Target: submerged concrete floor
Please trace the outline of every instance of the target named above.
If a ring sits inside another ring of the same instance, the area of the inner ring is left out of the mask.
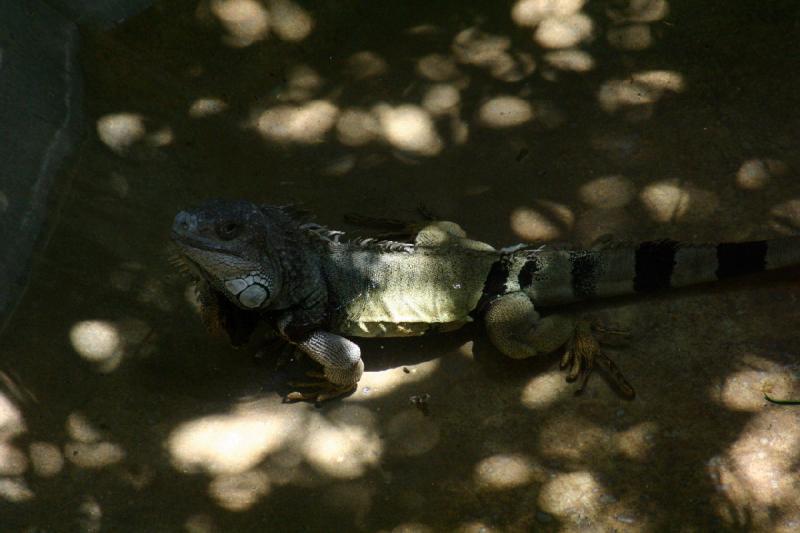
[[[633,332],[629,345],[609,351],[639,392],[635,401],[624,401],[597,375],[579,398],[557,370],[557,356],[510,362],[488,347],[479,327],[427,339],[362,341],[368,371],[355,395],[320,406],[280,403],[288,371],[205,335],[190,301],[187,282],[168,265],[168,229],[176,210],[211,196],[242,197],[269,203],[300,202],[333,227],[349,212],[411,219],[420,205],[462,224],[474,237],[500,245],[523,241],[590,242],[607,233],[621,240],[664,238],[707,241],[761,238],[796,232],[800,226],[798,12],[792,1],[756,7],[682,1],[560,2],[396,2],[331,2],[315,8],[285,0],[165,1],[110,33],[85,35],[86,103],[94,127],[75,167],[55,232],[37,263],[29,289],[0,344],[0,514],[3,531],[702,531],[715,530],[796,531],[800,526],[800,407],[768,405],[762,395],[800,397],[800,291],[794,274],[651,298],[609,302],[590,311]],[[408,398],[429,393],[427,416]]]

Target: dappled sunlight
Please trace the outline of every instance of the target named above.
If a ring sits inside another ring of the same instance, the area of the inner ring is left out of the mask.
[[[632,74],[630,78],[623,80],[615,79],[607,80],[600,88],[597,94],[598,101],[602,109],[610,113],[615,113],[621,110],[636,108],[640,111],[648,111],[652,105],[662,98],[667,92],[678,93],[685,91],[685,82],[682,74],[672,71],[656,70],[654,71],[644,71]]]
[[[356,80],[361,80],[375,78],[383,75],[387,73],[389,69],[387,61],[380,55],[374,51],[365,50],[351,55],[346,61],[347,67],[347,72]]]
[[[777,230],[789,234],[796,234],[800,225],[800,199],[792,199],[781,203],[772,208],[770,212],[772,219],[772,226]]]
[[[14,503],[22,503],[33,499],[35,495],[28,485],[27,481],[23,478],[19,477],[11,477],[7,478],[0,478],[0,500],[5,500]]]
[[[556,416],[543,422],[538,438],[539,443],[538,448],[544,455],[550,458],[567,459],[577,461],[589,455],[597,453],[605,455],[611,452],[607,448],[608,439],[613,435],[611,430],[581,418],[562,416]]]
[[[198,6],[196,14],[199,20],[206,23],[215,22],[225,31],[222,37],[223,44],[235,48],[244,48],[266,39],[272,34],[285,41],[296,42],[304,40],[313,30],[314,22],[309,13],[293,1],[287,0],[269,0],[265,2],[260,0],[206,0]]]
[[[619,2],[609,2],[606,7],[606,16],[612,21],[617,23],[632,22],[656,22],[662,20],[669,14],[670,9],[668,0],[626,0]]]
[[[387,452],[403,456],[420,456],[430,451],[438,445],[441,438],[439,424],[430,417],[426,416],[418,408],[410,407],[392,416],[386,425],[388,444]]]
[[[173,465],[183,473],[204,472],[211,474],[236,474],[248,471],[257,465],[268,455],[279,449],[288,438],[295,433],[304,418],[299,411],[286,409],[272,412],[265,409],[261,411],[243,411],[220,415],[210,415],[182,424],[172,431],[166,443]]]
[[[317,413],[312,413],[309,418],[308,431],[302,446],[304,454],[309,463],[320,472],[336,478],[351,479],[361,476],[370,468],[378,464],[384,452],[383,444],[377,432],[377,421],[375,415],[368,409],[354,405],[346,405],[336,409],[324,417]]]
[[[100,469],[121,462],[125,457],[125,452],[119,445],[104,439],[104,432],[97,428],[86,416],[79,412],[71,412],[64,423],[67,434],[72,440],[64,445],[64,455],[68,461],[80,467],[90,469]]]
[[[174,133],[169,126],[156,127],[152,124],[148,124],[148,119],[138,113],[119,112],[101,116],[97,121],[97,134],[100,140],[110,149],[119,155],[126,155],[135,154],[145,156],[153,156],[154,150],[174,143]]]
[[[577,49],[565,49],[545,53],[544,58],[548,65],[559,70],[583,73],[593,70],[595,67],[595,62],[592,56],[587,52]]]
[[[478,114],[480,120],[483,125],[495,128],[504,128],[518,126],[527,122],[534,118],[533,108],[529,102],[521,98],[512,96],[496,96],[484,103],[479,109]]]
[[[458,33],[454,38],[452,48],[455,58],[461,63],[485,69],[493,78],[506,82],[516,82],[526,78],[535,70],[536,65],[532,55],[528,52],[511,50],[511,39],[505,36],[486,33],[476,28],[469,28]]]
[[[536,410],[542,410],[551,406],[556,402],[567,397],[571,396],[570,390],[572,386],[564,378],[563,372],[557,371],[551,371],[536,376],[529,381],[522,390],[521,399],[522,405],[529,409]]]
[[[527,485],[534,481],[541,481],[546,477],[542,472],[542,468],[535,464],[531,458],[522,454],[497,454],[481,460],[475,467],[473,475],[474,482],[479,489],[490,490],[504,490]]]
[[[424,109],[416,105],[406,104],[394,107],[387,104],[378,104],[374,110],[380,124],[385,141],[398,149],[415,155],[428,156],[433,156],[439,153],[443,147],[443,142],[436,131],[430,114]]]
[[[74,350],[85,360],[94,364],[101,372],[109,372],[115,370],[120,364],[123,358],[122,340],[116,326],[108,321],[96,320],[88,320],[75,323],[70,330],[69,337]]]
[[[25,453],[14,446],[7,442],[0,442],[0,476],[15,476],[22,475],[28,468],[28,459]]]
[[[335,126],[339,111],[335,105],[326,100],[315,100],[299,106],[283,105],[268,109],[259,114],[256,120],[256,127],[260,134],[270,140],[283,143],[295,143],[312,144],[321,143],[328,132]]]
[[[463,78],[463,74],[459,69],[455,61],[452,57],[443,54],[434,53],[422,57],[417,60],[416,66],[416,70],[419,75],[430,81],[438,82],[455,81]]]
[[[33,471],[37,476],[46,478],[58,475],[62,470],[64,466],[64,458],[59,447],[53,443],[38,441],[30,444],[29,449],[29,455]]]
[[[643,422],[615,434],[613,438],[613,445],[620,454],[633,461],[642,462],[652,459],[656,453],[656,438],[659,425],[654,422]]]
[[[324,84],[324,80],[317,71],[307,65],[298,65],[289,69],[286,75],[286,83],[275,96],[277,100],[283,102],[295,102],[300,103],[312,99]]]
[[[204,98],[198,98],[191,103],[187,114],[192,118],[198,119],[218,115],[228,109],[228,104],[222,99],[211,97]]]
[[[535,203],[537,207],[519,207],[513,210],[510,216],[510,227],[518,237],[528,241],[549,241],[563,237],[571,230],[575,222],[575,217],[571,209],[564,205],[549,201],[540,200]]]
[[[603,488],[592,473],[587,471],[574,472],[558,474],[544,483],[538,497],[538,504],[545,511],[556,516],[567,518],[571,515],[585,516],[591,518],[596,517],[602,510],[602,497]]]
[[[628,179],[621,175],[610,175],[596,178],[582,185],[578,191],[579,198],[585,203],[594,207],[606,209],[618,208],[629,204],[635,197],[636,189],[632,182]]]
[[[737,358],[737,365],[744,368],[725,375],[721,384],[712,388],[709,392],[710,396],[727,408],[735,411],[752,412],[757,412],[762,410],[766,404],[764,394],[776,398],[793,398],[797,395],[795,370],[790,366],[780,364],[763,357],[746,354]]]
[[[209,483],[209,495],[222,507],[231,511],[244,511],[268,494],[270,489],[270,481],[266,473],[259,470],[253,470],[245,472],[230,474],[223,474],[216,477]]]
[[[666,180],[648,185],[640,192],[639,199],[654,221],[664,223],[697,220],[701,220],[711,215],[717,210],[720,201],[718,195],[711,191],[700,189],[690,185],[681,185],[680,180]]]
[[[270,14],[261,2],[256,0],[210,0],[207,4],[211,14],[215,17],[226,33],[223,37],[223,43],[233,47],[246,47],[267,37],[269,30]]]
[[[338,118],[336,125],[336,132],[338,140],[343,144],[349,146],[362,146],[375,141],[381,138],[381,126],[377,118],[371,113],[364,110],[354,108],[350,108],[342,111]]]
[[[769,184],[772,179],[787,176],[790,172],[790,168],[785,162],[775,159],[765,158],[767,159],[751,159],[742,163],[736,174],[736,185],[740,188],[746,190],[758,190],[763,188]]]
[[[580,12],[584,5],[586,0],[518,0],[514,5],[511,12],[511,17],[513,22],[520,26],[527,27],[534,27],[543,21],[550,18],[561,18],[570,16]]]
[[[556,49],[571,48],[589,40],[593,37],[594,25],[591,18],[582,13],[576,13],[569,16],[548,18],[539,23],[534,33],[534,40],[541,46],[545,48]]]
[[[9,440],[26,431],[26,426],[20,410],[10,398],[0,390],[0,440]]]
[[[631,24],[629,25],[608,29],[607,38],[611,47],[621,50],[630,51],[640,51],[649,48],[653,45],[654,39],[649,24]]]
[[[453,114],[457,115],[461,97],[458,89],[451,84],[445,83],[437,83],[428,88],[423,97],[422,105],[431,115],[436,116]]]
[[[440,368],[440,362],[437,358],[422,363],[379,371],[370,371],[365,373],[359,383],[359,388],[357,392],[349,397],[347,401],[364,401],[387,396],[401,387],[405,387],[411,384],[421,382],[431,377]]]
[[[753,527],[768,527],[776,522],[776,512],[797,517],[797,507],[800,503],[800,494],[796,488],[800,480],[796,467],[800,445],[800,425],[797,418],[797,413],[790,409],[771,409],[754,416],[745,426],[734,443],[722,454],[714,457],[708,461],[709,475],[720,498],[734,507],[738,514],[749,516]],[[724,517],[728,514],[727,505],[721,505],[718,512]],[[732,522],[740,516],[728,517]]]

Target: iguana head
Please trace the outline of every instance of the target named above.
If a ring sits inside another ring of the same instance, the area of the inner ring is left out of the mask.
[[[179,250],[181,257],[194,274],[226,297],[237,306],[244,309],[266,309],[278,297],[284,281],[280,253],[285,247],[287,216],[278,208],[258,205],[245,201],[213,200],[197,208],[179,212],[174,219],[171,235]]]

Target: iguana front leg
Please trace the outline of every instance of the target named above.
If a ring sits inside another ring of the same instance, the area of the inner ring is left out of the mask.
[[[580,378],[581,384],[579,391],[583,389],[595,363],[602,365],[609,373],[624,396],[632,398],[635,392],[616,366],[601,350],[598,342],[592,334],[590,322],[567,315],[556,314],[542,317],[536,311],[532,300],[523,292],[515,292],[502,296],[491,303],[484,317],[489,338],[494,345],[507,356],[514,358],[527,358],[542,353],[549,353],[565,346],[565,350],[561,364],[561,368],[568,368],[568,382]]]
[[[310,389],[306,392],[296,391],[291,392],[286,396],[286,400],[293,401],[307,400],[316,402],[331,399],[350,392],[354,390],[364,371],[364,366],[358,345],[343,337],[323,330],[315,330],[300,338],[286,338],[323,367],[323,379],[315,382],[293,384],[297,386]]]

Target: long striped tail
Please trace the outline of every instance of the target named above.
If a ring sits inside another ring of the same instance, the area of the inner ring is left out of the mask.
[[[668,240],[644,242],[634,247],[611,247],[597,250],[577,251],[557,250],[523,254],[518,268],[520,287],[530,293],[536,302],[542,305],[559,304],[601,297],[648,292],[709,282],[765,271],[800,265],[800,235],[769,240],[714,244],[692,244]]]

